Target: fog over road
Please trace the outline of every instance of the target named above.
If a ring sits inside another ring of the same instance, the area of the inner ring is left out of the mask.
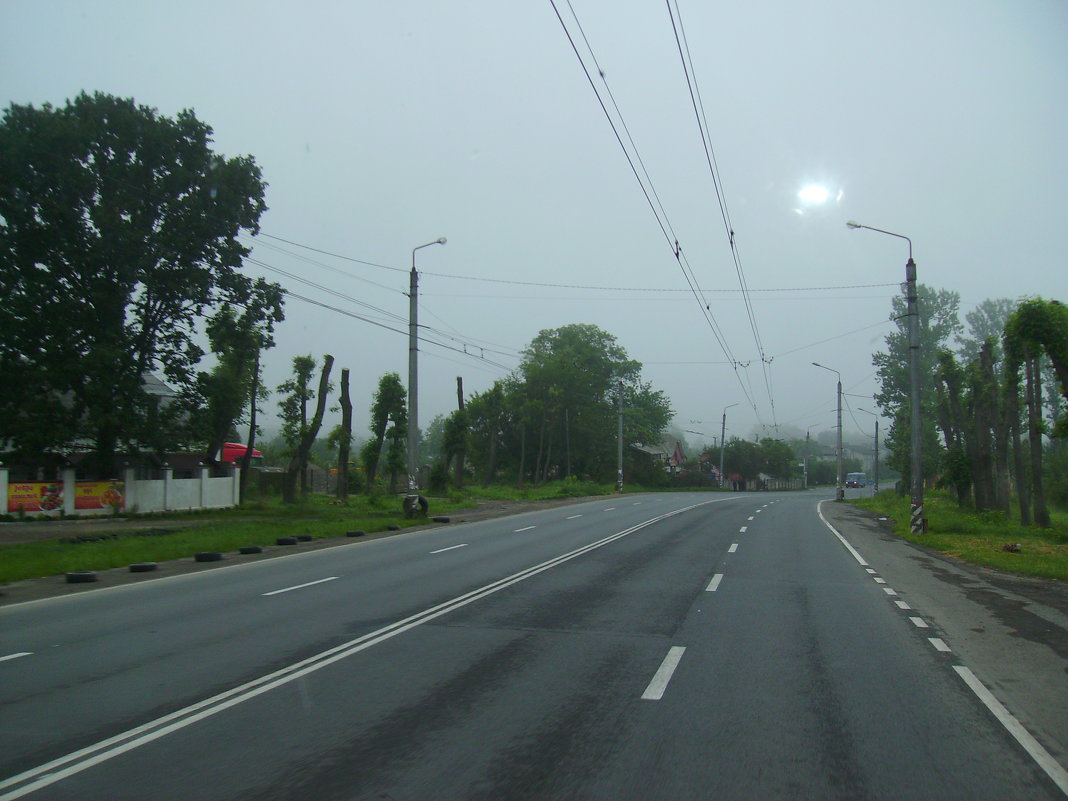
[[[934,621],[939,612],[910,605],[860,541],[825,522],[829,493],[678,493],[616,497],[476,523],[435,528],[262,562],[0,609],[0,799],[218,799],[828,798],[1062,799],[1068,787],[1062,766],[1005,710]],[[909,583],[919,567],[885,557],[893,573]]]

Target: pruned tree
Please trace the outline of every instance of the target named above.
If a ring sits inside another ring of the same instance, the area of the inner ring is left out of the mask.
[[[377,475],[389,424],[394,423],[390,435],[390,451],[386,454],[387,466],[391,473],[391,485],[395,486],[397,470],[404,468],[404,445],[407,435],[407,394],[398,373],[392,372],[381,376],[371,407],[371,429],[373,438],[363,453],[369,484],[374,482]]]
[[[298,475],[303,476],[306,472],[309,454],[320,429],[325,411],[327,397],[330,390],[329,378],[333,362],[332,355],[325,355],[318,388],[316,409],[312,419],[305,428],[287,468],[283,483],[283,502],[289,504],[297,502],[297,483]]]

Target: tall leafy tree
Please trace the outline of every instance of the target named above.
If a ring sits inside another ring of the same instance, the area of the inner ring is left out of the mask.
[[[940,290],[921,284],[917,288],[918,298],[921,394],[921,418],[923,429],[920,433],[924,477],[932,476],[937,472],[943,450],[936,428],[936,392],[932,378],[937,368],[939,352],[948,349],[950,343],[962,330],[959,318],[959,294],[950,291]],[[890,452],[886,462],[903,476],[902,486],[910,485],[911,451],[909,353],[907,303],[903,297],[894,297],[891,316],[898,328],[885,338],[886,350],[872,355],[881,389],[874,398],[885,415],[893,420],[885,442]]]
[[[297,475],[301,475],[301,495],[306,495],[306,486],[303,480],[306,476],[310,452],[320,429],[326,406],[327,396],[331,389],[329,378],[333,362],[332,355],[325,355],[324,361],[318,386],[316,408],[312,419],[303,428],[294,453],[287,468],[283,483],[283,503],[293,503],[297,502]]]
[[[202,352],[192,337],[198,319],[224,302],[243,306],[253,291],[252,281],[236,271],[249,250],[237,238],[244,231],[256,232],[265,207],[262,173],[251,157],[223,158],[212,151],[212,129],[187,109],[170,118],[133,101],[101,93],[81,94],[61,107],[11,104],[0,121],[0,298],[0,373],[4,378],[0,399],[0,435],[25,456],[69,446],[76,438],[92,441],[99,471],[112,470],[117,449],[159,440],[164,416],[144,387],[145,375],[158,369],[179,389],[191,388]]]

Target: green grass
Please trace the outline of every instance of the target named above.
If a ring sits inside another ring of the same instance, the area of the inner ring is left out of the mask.
[[[278,497],[253,501],[233,509],[144,515],[138,517],[149,526],[153,521],[178,520],[194,523],[164,534],[142,535],[116,528],[93,530],[94,537],[117,532],[118,537],[87,542],[65,542],[61,539],[0,546],[0,582],[58,575],[71,571],[111,569],[139,562],[156,562],[193,557],[199,551],[235,552],[242,546],[274,544],[277,537],[309,534],[315,539],[345,537],[347,530],[359,529],[371,533],[382,531],[392,524],[407,526],[423,524],[425,520],[406,520],[402,517],[400,497],[382,494],[370,497],[355,494],[343,505],[326,496],[312,496],[303,504],[283,505]],[[614,487],[570,480],[522,490],[506,487],[470,487],[446,497],[429,497],[431,517],[474,506],[478,501],[533,501],[610,494]]]
[[[851,501],[859,507],[876,512],[891,519],[895,533],[910,541],[938,550],[967,562],[1024,575],[1068,580],[1068,513],[1052,512],[1052,526],[1047,529],[1020,526],[1017,515],[1010,519],[1000,512],[978,512],[960,508],[950,496],[942,492],[929,492],[924,496],[924,507],[928,522],[928,533],[913,536],[909,530],[909,498],[897,496],[893,491],[884,491],[874,498]],[[1020,545],[1020,553],[1005,551],[1005,545]]]

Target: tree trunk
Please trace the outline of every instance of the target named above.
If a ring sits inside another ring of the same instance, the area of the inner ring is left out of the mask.
[[[538,447],[533,474],[533,484],[538,485],[539,481],[542,459],[546,426],[546,422],[543,416],[539,434]]]
[[[333,357],[326,354],[320,380],[316,410],[312,421],[307,427],[302,439],[298,444],[296,452],[290,461],[283,482],[283,503],[291,504],[296,502],[298,474],[301,480],[302,498],[306,482],[306,467],[309,453],[318,433],[325,410],[330,371],[333,363]]]
[[[260,380],[260,352],[257,348],[255,358],[253,374],[249,396],[249,432],[246,442],[246,450],[241,459],[240,489],[240,497],[241,503],[245,501],[249,478],[252,454],[256,440],[257,414],[257,399]]]
[[[348,496],[348,467],[351,438],[352,414],[352,405],[349,393],[349,379],[350,371],[347,367],[341,371],[340,402],[342,413],[342,435],[339,445],[337,487],[337,499],[346,500]]]
[[[525,423],[521,423],[520,426],[520,455],[517,485],[519,489],[523,489],[525,480],[525,459],[526,429]]]
[[[490,444],[487,465],[482,485],[484,487],[488,487],[492,482],[493,477],[495,473],[495,468],[498,433],[494,430],[490,436]]]
[[[1011,381],[1009,388],[1010,428],[1010,437],[1012,447],[1021,525],[1026,526],[1031,526],[1031,498],[1029,477],[1025,464],[1020,428],[1019,388],[1018,381]]]
[[[1026,390],[1028,413],[1031,474],[1033,493],[1034,521],[1037,526],[1048,528],[1051,524],[1044,494],[1042,467],[1042,437],[1041,424],[1042,420],[1041,379],[1038,356],[1025,358]]]

